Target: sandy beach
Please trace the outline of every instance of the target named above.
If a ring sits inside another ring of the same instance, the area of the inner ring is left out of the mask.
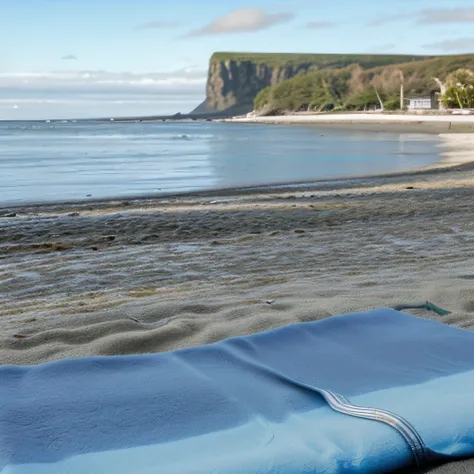
[[[316,122],[321,123],[326,123],[349,122],[355,123],[359,122],[378,123],[411,123],[415,122],[430,123],[443,122],[470,123],[474,123],[474,115],[458,113],[456,114],[447,113],[443,114],[430,114],[419,111],[420,112],[404,113],[358,112],[346,113],[317,113],[303,112],[284,115],[260,116],[249,114],[245,117],[236,117],[223,120],[228,121],[248,121],[273,123],[277,122],[300,123]]]
[[[434,115],[415,113],[406,113],[402,114],[392,113],[322,113],[318,114],[308,113],[295,113],[286,115],[266,116],[249,115],[220,120],[224,122],[239,123],[256,123],[290,125],[316,125],[320,128],[341,128],[345,129],[378,132],[390,131],[400,133],[426,133],[433,134],[464,133],[468,134],[474,132],[474,115],[456,115],[452,114]]]
[[[0,209],[0,364],[30,364],[70,357],[157,352],[214,342],[228,337],[247,334],[300,321],[311,321],[341,313],[429,300],[453,313],[445,317],[418,311],[421,317],[433,318],[466,329],[474,330],[474,135],[451,133],[442,136],[445,148],[444,159],[436,168],[308,186],[234,190],[173,197],[34,205]],[[472,472],[472,462],[440,468],[435,472]]]

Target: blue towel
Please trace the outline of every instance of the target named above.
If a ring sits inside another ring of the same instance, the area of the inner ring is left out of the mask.
[[[316,322],[296,324],[249,336],[230,339],[215,344],[162,354],[74,359],[22,367],[0,366],[0,473],[7,474],[283,474],[349,472],[384,472],[413,465],[474,455],[474,333],[386,309],[339,316]]]

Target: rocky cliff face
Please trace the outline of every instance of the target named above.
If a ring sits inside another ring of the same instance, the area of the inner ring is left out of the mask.
[[[214,109],[219,110],[224,110],[238,104],[252,106],[253,100],[258,93],[266,87],[288,79],[292,77],[301,71],[307,71],[309,66],[300,65],[299,67],[288,66],[284,67],[270,66],[263,64],[258,64],[247,61],[238,63],[238,62],[231,60],[221,61],[211,62],[210,66],[206,93],[208,105]]]
[[[252,110],[253,100],[262,89],[288,79],[302,72],[308,72],[311,68],[312,64],[302,64],[295,66],[274,66],[248,61],[222,60],[211,61],[208,76],[206,95],[206,106],[208,110],[223,111],[237,106],[248,111]]]

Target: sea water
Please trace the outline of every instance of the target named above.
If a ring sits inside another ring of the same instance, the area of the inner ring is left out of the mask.
[[[354,131],[313,126],[295,126],[209,122],[165,122],[147,123],[85,122],[0,122],[0,206],[32,202],[61,201],[156,195],[238,187],[311,181],[397,171],[415,168],[435,163],[440,159],[439,140],[436,135]]]

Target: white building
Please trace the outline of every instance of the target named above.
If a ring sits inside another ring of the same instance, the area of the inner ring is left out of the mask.
[[[432,109],[433,104],[432,103],[432,98],[430,97],[425,97],[421,98],[412,98],[408,100],[408,110],[421,110]]]

